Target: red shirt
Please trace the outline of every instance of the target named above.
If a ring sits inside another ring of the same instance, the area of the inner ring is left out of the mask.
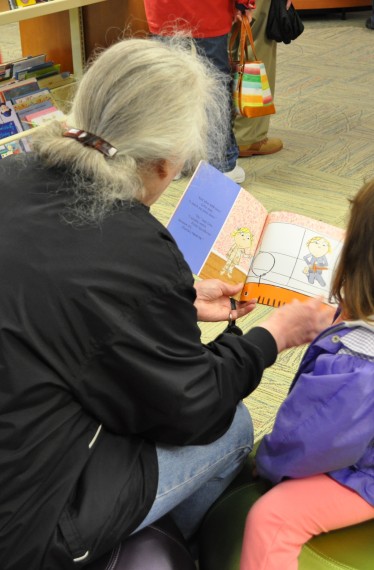
[[[144,4],[149,28],[151,33],[161,35],[172,35],[174,29],[190,31],[193,37],[204,38],[219,36],[229,33],[231,29],[235,12],[235,0],[144,0]],[[237,0],[244,4],[248,4],[248,0]]]

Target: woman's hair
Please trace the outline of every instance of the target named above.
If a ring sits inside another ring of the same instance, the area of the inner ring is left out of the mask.
[[[156,167],[159,161],[166,160],[174,164],[187,164],[190,169],[195,168],[199,160],[223,155],[230,121],[225,96],[223,77],[209,62],[196,53],[189,38],[176,36],[165,42],[153,39],[126,39],[115,44],[99,54],[90,65],[81,79],[66,122],[68,126],[86,131],[102,138],[119,151],[113,158],[107,158],[99,152],[76,141],[62,136],[65,126],[55,121],[33,136],[33,148],[39,157],[50,167],[64,167],[74,178],[76,184],[95,197],[94,200],[107,206],[117,200],[141,199],[144,191],[140,171]]]
[[[374,314],[374,179],[365,184],[350,202],[350,216],[342,251],[334,275],[331,290],[331,297],[341,304],[345,318],[352,320],[362,319],[368,321]]]

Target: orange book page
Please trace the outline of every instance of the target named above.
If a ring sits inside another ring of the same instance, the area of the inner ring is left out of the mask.
[[[275,212],[268,215],[262,238],[253,258],[241,296],[241,300],[257,298],[259,303],[271,306],[277,307],[294,299],[304,300],[310,297],[322,297],[327,304],[332,276],[341,248],[344,236],[344,230],[298,214],[285,212]]]

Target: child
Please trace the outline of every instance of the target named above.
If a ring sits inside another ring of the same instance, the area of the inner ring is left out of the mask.
[[[260,444],[256,458],[256,469],[259,475],[277,484],[254,504],[246,520],[240,570],[297,570],[298,557],[303,544],[320,533],[356,524],[374,518],[374,225],[374,179],[364,185],[351,202],[351,209],[345,242],[332,283],[331,298],[339,303],[341,314],[334,324],[312,343],[305,355],[291,387],[290,393],[279,409],[272,433],[266,436]]]

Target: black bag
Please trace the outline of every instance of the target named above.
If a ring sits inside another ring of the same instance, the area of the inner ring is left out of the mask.
[[[304,31],[304,25],[292,3],[288,11],[286,8],[286,4],[287,0],[271,0],[271,1],[266,30],[266,36],[270,39],[287,44],[296,39]]]

